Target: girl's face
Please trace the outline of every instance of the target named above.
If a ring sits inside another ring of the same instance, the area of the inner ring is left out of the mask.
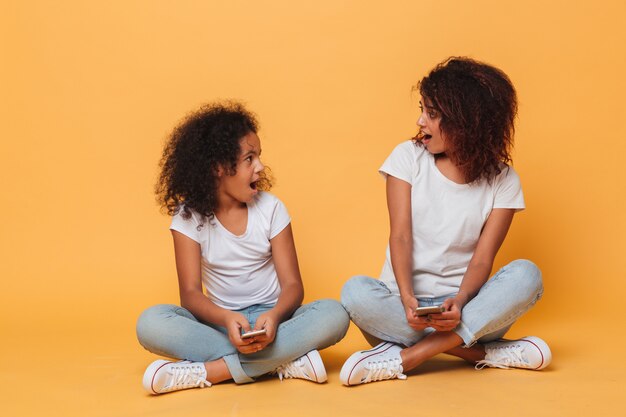
[[[429,100],[421,96],[420,105],[421,114],[417,122],[421,133],[421,142],[431,154],[438,154],[445,153],[447,148],[445,137],[440,128],[441,114],[432,104],[433,103]]]
[[[250,132],[239,140],[240,151],[235,174],[229,175],[227,170],[220,168],[220,180],[218,193],[220,197],[221,202],[225,203],[229,202],[244,203],[250,202],[257,193],[256,183],[259,179],[259,173],[265,168],[260,159],[261,149],[260,140],[254,132]]]

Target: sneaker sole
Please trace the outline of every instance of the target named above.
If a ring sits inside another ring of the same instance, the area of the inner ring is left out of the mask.
[[[344,364],[340,372],[340,379],[343,384],[347,386],[360,385],[358,384],[350,384],[350,378],[355,367],[357,365],[364,360],[372,356],[385,351],[394,346],[394,344],[389,342],[384,342],[371,349],[362,351],[356,352],[349,357]]]

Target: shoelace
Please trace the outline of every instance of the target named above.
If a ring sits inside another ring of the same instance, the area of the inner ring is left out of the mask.
[[[199,366],[187,365],[176,365],[171,367],[170,374],[172,376],[171,383],[166,389],[170,389],[196,387],[210,387],[211,383],[201,376],[201,370]]]
[[[486,366],[495,367],[502,369],[507,369],[511,367],[524,367],[528,365],[528,361],[523,354],[524,348],[518,344],[513,345],[495,347],[493,352],[489,355],[490,359],[486,358],[476,363],[475,369],[482,369]]]
[[[281,381],[285,378],[302,378],[306,379],[313,380],[310,376],[306,374],[304,368],[304,364],[301,358],[282,365],[278,367],[275,371]]]
[[[368,362],[365,367],[368,371],[367,375],[362,379],[362,383],[366,383],[371,382],[396,378],[402,380],[407,379],[407,376],[402,373],[403,370],[401,364],[401,360],[397,357],[392,359],[372,362]]]

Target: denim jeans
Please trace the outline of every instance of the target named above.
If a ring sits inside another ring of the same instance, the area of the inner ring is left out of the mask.
[[[501,338],[518,318],[534,305],[541,297],[543,290],[540,270],[532,262],[525,260],[516,260],[500,269],[493,277],[484,284],[476,296],[465,305],[461,313],[461,322],[454,330],[463,340],[465,348],[477,342],[484,343]],[[394,294],[379,280],[363,276],[357,276],[350,279],[343,287],[341,297],[343,305],[353,322],[359,327],[370,344],[374,345],[382,340],[410,347],[435,330],[429,327],[421,331],[417,331],[409,327],[399,294]],[[419,306],[440,305],[445,299],[455,296],[455,293],[436,298],[418,298]]]
[[[137,336],[142,346],[155,354],[174,358],[200,362],[212,361],[223,358],[235,382],[240,383],[253,382],[254,378],[273,371],[281,365],[302,356],[311,350],[326,348],[340,341],[346,334],[349,324],[349,318],[341,304],[334,300],[324,299],[307,304],[298,308],[290,319],[279,324],[274,342],[261,351],[250,354],[240,354],[230,342],[225,328],[201,323],[186,309],[173,305],[157,305],[149,308],[142,313],[137,322]],[[273,307],[273,305],[254,305],[238,311],[246,317],[252,327],[260,315]]]

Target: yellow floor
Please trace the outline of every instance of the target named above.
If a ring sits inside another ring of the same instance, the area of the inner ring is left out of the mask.
[[[388,381],[348,388],[341,386],[338,376],[342,362],[353,351],[366,345],[354,326],[340,344],[322,353],[329,375],[329,382],[321,385],[299,380],[280,381],[272,376],[244,387],[229,383],[157,396],[146,395],[141,386],[143,370],[155,357],[141,348],[134,339],[133,319],[110,329],[89,330],[72,329],[70,324],[58,328],[32,329],[27,333],[5,335],[2,342],[0,378],[3,416],[237,416],[322,416],[331,415],[354,416],[579,416],[624,416],[623,398],[626,386],[626,367],[621,343],[611,346],[589,338],[578,341],[576,331],[581,323],[547,323],[540,329],[533,323],[533,333],[543,336],[550,343],[554,357],[552,365],[542,372],[489,369],[477,371],[459,360],[442,355],[431,360],[409,375],[406,381]],[[518,337],[530,333],[521,322],[512,329],[511,335]]]

